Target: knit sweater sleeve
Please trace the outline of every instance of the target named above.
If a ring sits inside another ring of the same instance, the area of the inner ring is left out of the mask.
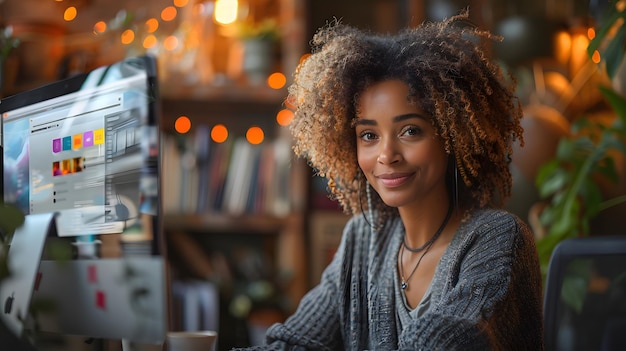
[[[536,307],[540,306],[541,282],[537,261],[533,260],[535,247],[529,230],[513,216],[500,212],[491,212],[488,218],[483,218],[471,228],[454,248],[455,252],[449,256],[449,262],[440,262],[450,270],[438,303],[431,310],[415,320],[402,331],[399,342],[399,350],[484,350],[501,349],[502,339],[513,338],[507,343],[518,341],[523,330],[522,320],[534,319],[540,321],[534,323],[540,325],[541,313]],[[500,329],[508,329],[517,331],[504,336]],[[521,282],[520,276],[524,276],[526,286],[512,284]],[[526,335],[520,337],[537,340],[538,335]],[[512,350],[522,349],[522,344],[505,349]],[[511,325],[496,325],[495,320],[500,322],[505,321]],[[526,304],[533,307],[510,306],[515,304],[519,305]],[[536,334],[541,332],[541,328],[536,328]],[[531,313],[523,315],[527,308]],[[525,350],[539,349],[532,347]],[[526,277],[533,277],[529,281]]]
[[[349,256],[351,251],[349,242],[352,240],[354,224],[351,219],[344,229],[342,238],[334,258],[324,271],[319,284],[309,291],[301,300],[296,311],[285,322],[272,325],[266,333],[267,345],[245,348],[249,351],[291,350],[305,351],[310,350],[343,350],[343,344],[341,335],[340,312],[342,310],[340,292],[340,285],[346,270],[345,256]]]

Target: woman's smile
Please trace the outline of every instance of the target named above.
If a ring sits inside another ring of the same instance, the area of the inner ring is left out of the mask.
[[[401,186],[407,182],[412,178],[415,173],[385,173],[376,176],[380,183],[386,187],[397,187]]]

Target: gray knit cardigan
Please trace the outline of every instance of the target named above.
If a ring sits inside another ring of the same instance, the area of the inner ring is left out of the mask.
[[[543,350],[542,282],[534,239],[528,227],[515,216],[505,211],[490,209],[475,210],[461,225],[441,259],[431,284],[431,306],[425,313],[401,329],[397,321],[396,300],[394,289],[397,278],[397,255],[404,233],[404,228],[399,217],[388,221],[382,229],[373,234],[368,223],[362,215],[353,216],[345,227],[341,243],[333,260],[324,272],[320,283],[303,297],[296,312],[283,323],[273,325],[267,332],[267,345],[252,347],[247,350],[482,350]]]

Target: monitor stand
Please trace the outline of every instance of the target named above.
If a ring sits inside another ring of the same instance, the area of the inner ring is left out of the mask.
[[[45,259],[44,249],[48,240],[56,237],[56,213],[26,215],[23,225],[15,230],[8,252],[7,260],[10,276],[0,281],[0,317],[7,330],[15,335],[16,340],[24,340],[25,333],[37,331],[88,337],[98,339],[127,340],[136,344],[162,345],[167,331],[167,301],[164,257],[148,255],[114,258],[98,258],[61,261]],[[38,311],[36,317],[29,314],[32,304],[38,302],[53,302],[55,307],[52,311]]]
[[[10,276],[0,281],[0,317],[5,325],[20,339],[28,319],[28,313],[33,291],[37,278],[46,238],[53,235],[51,231],[55,230],[55,213],[26,215],[23,225],[15,230],[8,252],[7,261]]]
[[[110,340],[127,340],[138,343],[159,345],[163,343],[167,329],[167,318],[164,270],[164,259],[158,256],[137,256],[135,257],[84,259],[66,261],[42,260],[39,268],[40,280],[32,298],[33,302],[43,302],[51,303],[56,307],[51,311],[40,311],[37,315],[37,325],[40,331],[64,335],[84,336],[88,338]]]

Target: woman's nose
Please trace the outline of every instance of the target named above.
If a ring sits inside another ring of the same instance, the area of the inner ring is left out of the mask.
[[[379,152],[377,160],[379,164],[391,164],[400,161],[400,156],[395,145],[392,141],[381,142]]]

